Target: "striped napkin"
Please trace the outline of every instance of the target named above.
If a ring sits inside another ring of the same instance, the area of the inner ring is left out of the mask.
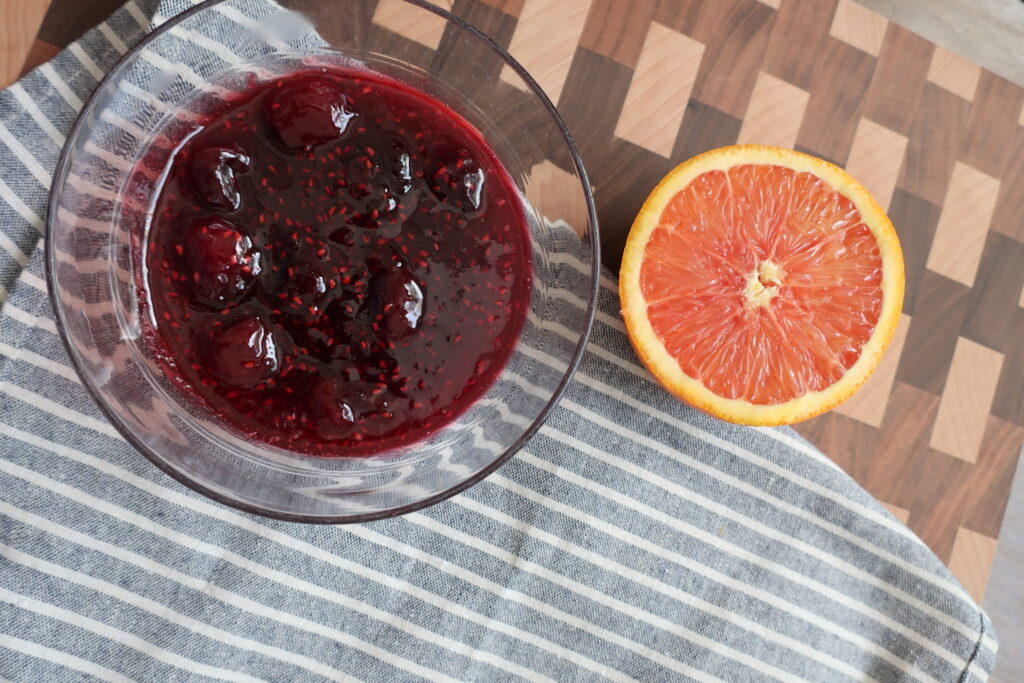
[[[615,282],[604,277],[594,334],[579,371],[560,406],[528,446],[488,479],[449,501],[401,518],[347,527],[302,526],[253,517],[209,502],[164,475],[130,447],[104,419],[77,379],[56,334],[42,271],[41,244],[47,187],[67,130],[99,78],[154,24],[187,8],[189,0],[134,0],[59,56],[0,94],[0,509],[0,677],[17,681],[128,680],[542,680],[607,679],[985,681],[994,663],[996,643],[990,622],[928,548],[819,452],[789,429],[751,429],[728,425],[684,407],[660,389],[636,362],[618,318]]]

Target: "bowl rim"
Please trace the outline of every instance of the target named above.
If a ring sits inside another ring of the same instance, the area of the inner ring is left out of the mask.
[[[216,502],[241,511],[276,520],[310,524],[350,524],[393,518],[437,504],[479,483],[511,458],[538,431],[560,400],[579,366],[593,326],[599,295],[601,271],[601,240],[591,185],[573,136],[553,103],[525,68],[502,47],[486,34],[458,16],[425,0],[401,0],[439,16],[488,46],[523,80],[551,117],[564,139],[574,168],[583,189],[592,239],[593,259],[590,276],[590,289],[582,333],[565,372],[546,404],[525,431],[500,455],[474,475],[439,493],[413,503],[369,513],[323,516],[282,512],[253,505],[208,488],[167,464],[131,433],[120,418],[102,398],[98,389],[84,370],[77,351],[68,334],[64,313],[57,300],[55,282],[55,257],[52,243],[58,204],[57,180],[64,177],[71,157],[72,144],[76,139],[99,95],[118,71],[161,35],[187,19],[227,0],[206,0],[170,18],[145,35],[120,58],[98,83],[79,111],[68,133],[54,172],[47,203],[44,265],[50,303],[54,310],[58,334],[83,385],[106,418],[129,444],[170,477],[196,492]]]

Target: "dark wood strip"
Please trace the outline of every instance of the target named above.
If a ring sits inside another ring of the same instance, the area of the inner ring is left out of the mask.
[[[911,469],[913,477],[914,502],[910,508],[908,524],[934,553],[944,562],[948,562],[960,523],[970,498],[970,476],[974,465],[966,461],[929,448],[920,450]]]
[[[630,68],[636,68],[648,30],[657,5],[656,0],[593,0],[588,14],[579,45],[596,53],[614,60]]]
[[[20,73],[19,78],[28,72],[45,62],[50,60],[59,53],[61,48],[38,39],[33,42]]]
[[[89,0],[85,2],[78,0],[52,0],[48,12],[44,18],[36,39],[38,39],[62,49],[78,38],[88,30],[103,21],[124,4],[124,0]]]
[[[810,90],[814,74],[819,66],[835,11],[837,0],[783,0],[776,14],[769,44],[765,55],[764,70],[805,90]],[[853,118],[844,111],[843,116]]]
[[[933,44],[890,21],[887,29],[882,48],[878,56],[873,78],[865,100],[864,116],[904,135],[908,133],[921,97],[934,48]]]
[[[510,16],[515,17],[520,16],[525,0],[479,0],[483,3],[501,11]]]
[[[993,401],[990,413],[1017,425],[1024,426],[1024,308],[1018,307],[1012,314],[1013,323],[1010,333],[1012,341],[1004,358],[1000,379]]]
[[[594,193],[601,233],[602,251],[602,261],[607,267],[617,272],[621,263],[621,256],[629,230],[647,195],[671,168],[670,162],[662,156],[624,140],[614,139],[611,144],[602,166],[602,172],[590,178],[595,186]],[[631,183],[622,182],[622,173],[629,173]]]
[[[941,399],[936,395],[896,380],[891,391],[884,420],[876,436],[876,443],[879,447],[874,451],[869,474],[863,482],[866,489],[881,500],[909,510],[914,505],[917,471],[917,458],[928,450],[928,443]]]
[[[830,36],[824,43],[825,49],[820,60],[816,60],[819,67],[811,82],[809,99],[797,140],[797,145],[816,155],[827,158],[840,165],[845,165],[864,103],[864,97],[872,78],[875,61],[874,57]],[[836,112],[844,112],[840,117]]]
[[[800,434],[812,441],[838,465],[863,486],[867,486],[869,476],[875,464],[876,453],[880,444],[878,430],[869,425],[836,412],[830,412],[794,426]]]
[[[957,342],[958,334],[967,313],[969,289],[961,284],[925,269],[914,306],[914,312],[905,346],[910,352],[904,353],[896,375],[898,380],[937,395],[942,394]]]
[[[633,70],[616,61],[584,48],[578,47],[557,107],[572,132],[584,162],[594,184],[609,170],[606,162],[614,136],[614,131],[628,91],[633,74]],[[594,84],[601,84],[601,101],[599,107],[594,104]],[[553,159],[563,167],[568,168],[568,161],[563,154],[554,154]]]
[[[745,116],[753,88],[759,72],[771,33],[775,11],[757,0],[718,0],[704,5],[714,10],[706,13],[714,17],[695,86],[692,95],[694,99],[739,119]]]
[[[888,214],[899,236],[904,255],[906,288],[904,298],[903,312],[914,314],[916,300],[942,208],[896,187],[889,207]]]
[[[515,15],[509,14],[493,4],[484,0],[455,0],[452,6],[452,12],[484,33],[502,48],[508,49],[517,21]],[[438,52],[443,52],[447,50],[457,50],[457,46],[452,44],[453,32],[448,29],[438,48]]]
[[[1006,142],[1013,139],[1017,131],[1018,121],[1024,102],[1024,88],[1017,85],[986,70],[982,70],[970,112],[970,116],[960,154],[960,160],[996,178],[1002,175],[1010,158],[1012,148]]]
[[[742,124],[741,120],[726,113],[691,98],[688,105],[670,158],[674,163],[679,163],[708,150],[727,145],[735,144]]]
[[[1024,126],[1018,128],[1012,140],[1007,139],[1004,143],[1009,142],[1010,157],[1002,175],[1000,190],[991,225],[991,229],[1024,243]]]
[[[487,44],[477,40],[468,40],[465,31],[449,23],[433,56],[431,73],[441,77],[447,85],[469,99],[473,99],[475,93],[493,89],[505,62],[497,57]],[[516,25],[516,18],[478,0],[455,0],[451,11],[489,36],[500,46],[507,49]]]
[[[962,523],[966,527],[993,538],[998,538],[1024,439],[1024,428],[996,417],[989,417],[979,455],[972,472],[970,485],[971,499],[968,503]]]
[[[659,0],[654,15],[654,20],[668,27],[685,34],[707,45],[711,33],[714,29],[713,20],[715,3],[702,0]]]
[[[1024,244],[994,231],[989,231],[973,287],[968,298],[968,312],[961,334],[984,345],[1005,353],[1013,346],[1024,345],[1024,339],[1013,335],[1014,312],[1019,308],[1018,304],[1024,284]]]
[[[927,82],[908,134],[908,143],[905,161],[896,185],[938,206],[943,205],[962,137],[967,123],[969,102],[930,82]]]

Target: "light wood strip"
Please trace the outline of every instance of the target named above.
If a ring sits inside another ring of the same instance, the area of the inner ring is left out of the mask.
[[[959,336],[930,441],[930,447],[974,464],[977,458],[1004,359],[1003,354],[963,337]]]
[[[962,162],[957,162],[954,168],[926,265],[928,269],[968,286],[973,286],[1000,189],[1000,181]]]
[[[632,81],[615,129],[615,135],[665,157],[670,155],[686,109],[704,52],[704,44],[656,22],[652,22]]]
[[[808,92],[761,70],[757,78],[737,141],[742,144],[757,144],[774,145],[791,148],[795,145],[809,97]]]
[[[883,208],[888,209],[905,156],[908,141],[907,137],[889,129],[866,118],[862,118],[859,122],[846,166],[846,170],[869,190]]]
[[[577,44],[581,38],[591,0],[560,0],[556,3],[545,0],[526,0],[523,6],[508,51],[522,64],[538,83],[551,100],[557,104],[573,60]],[[525,89],[525,85],[509,66],[502,69],[501,78],[514,86]]]
[[[997,540],[963,527],[959,527],[948,565],[950,570],[956,577],[975,601],[980,603],[984,595],[989,573],[997,547]]]
[[[930,81],[967,100],[973,100],[974,95],[980,78],[981,70],[979,66],[955,53],[936,45],[932,57],[927,77]]]
[[[416,8],[410,8],[410,5],[402,0],[379,0],[371,22],[379,26],[432,49],[437,49],[443,36],[446,25],[445,18]],[[439,0],[433,4],[451,10],[451,0]]]
[[[881,361],[867,381],[851,398],[836,408],[836,411],[847,416],[878,428],[882,424],[911,321],[910,315],[902,314],[890,345]]]
[[[580,192],[567,192],[566,187],[578,187],[579,181],[575,175],[564,170],[548,159],[533,166],[525,183],[525,194],[530,206],[543,210],[542,217],[552,223],[563,219],[581,238],[586,231],[589,218],[585,200]]]
[[[830,30],[832,36],[852,46],[877,57],[881,50],[889,20],[852,0],[840,0]]]
[[[780,6],[782,0],[758,0],[762,3],[777,10]]]
[[[0,5],[0,87],[7,87],[18,78],[26,61],[49,5],[49,0],[1,0]]]

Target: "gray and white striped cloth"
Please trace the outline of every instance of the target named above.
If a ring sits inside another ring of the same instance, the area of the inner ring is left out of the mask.
[[[67,130],[97,81],[150,26],[153,17],[173,16],[190,2],[135,0],[57,57],[0,94],[0,511],[0,677],[17,681],[225,679],[229,680],[598,679],[981,681],[992,669],[997,646],[990,622],[928,548],[826,458],[789,429],[750,429],[727,425],[686,408],[660,390],[637,364],[618,319],[616,285],[605,277],[595,331],[576,379],[546,425],[527,447],[491,477],[452,500],[402,518],[349,527],[302,526],[257,518],[211,503],[166,477],[120,438],[76,379],[57,335],[42,273],[41,242],[47,188]]]

